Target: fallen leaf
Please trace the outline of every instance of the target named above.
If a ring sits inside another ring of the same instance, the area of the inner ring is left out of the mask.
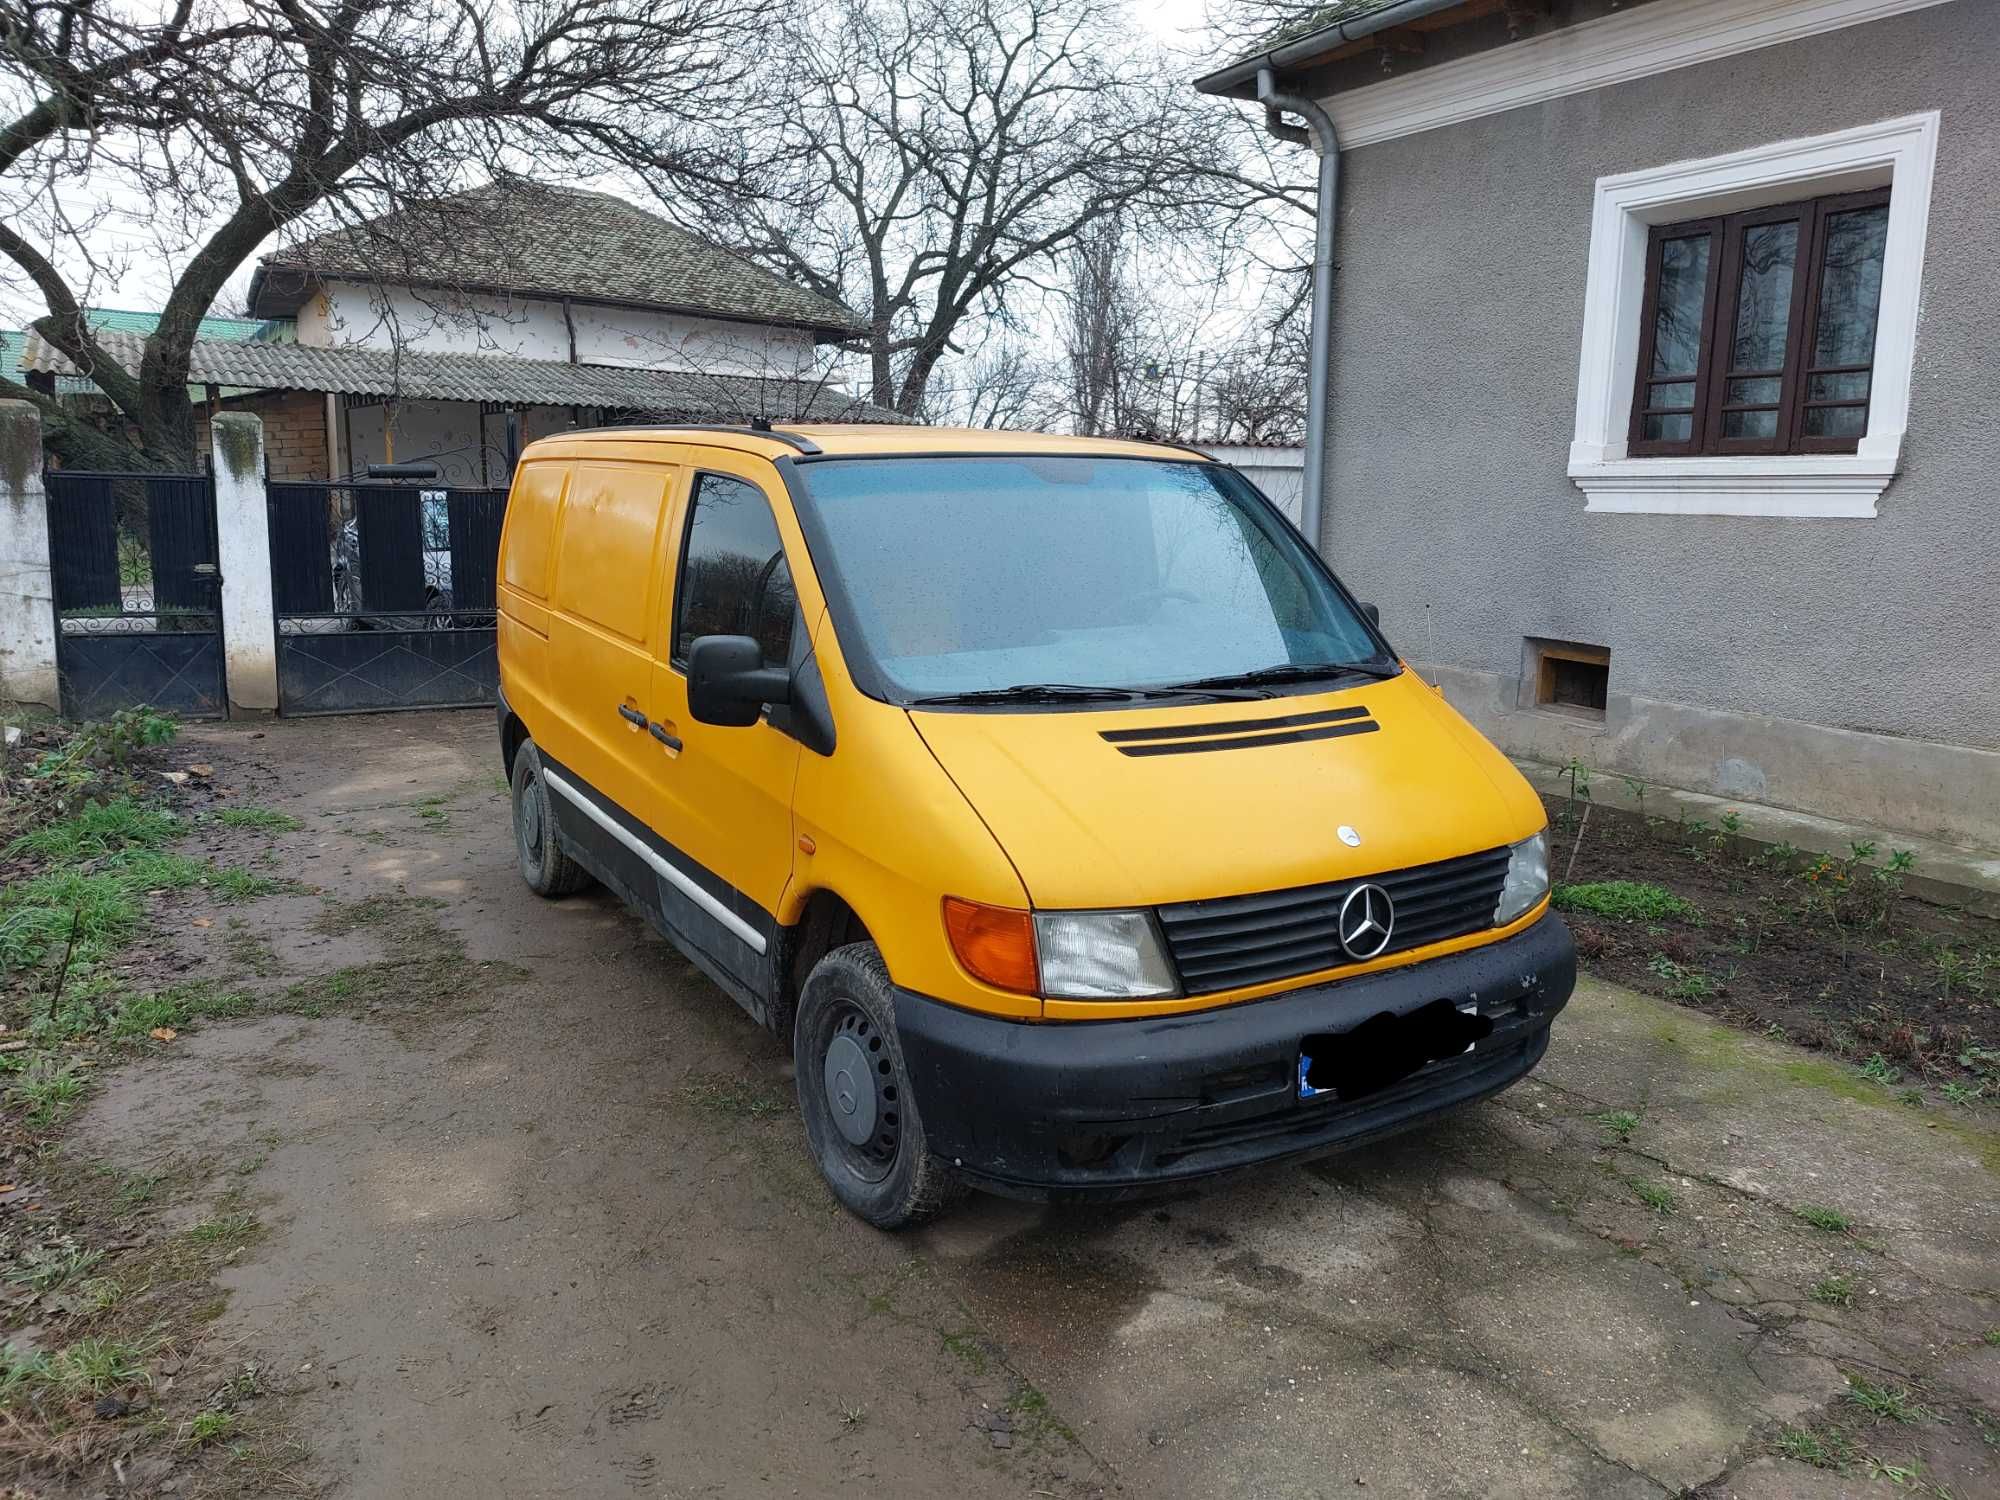
[[[16,1190],[16,1184],[10,1183],[0,1183],[0,1194],[10,1193]]]
[[[170,1042],[176,1039],[178,1033],[174,1028],[163,1026],[152,1029],[148,1034],[153,1038],[162,1042]]]
[[[192,775],[205,778],[213,775],[212,765],[197,763],[188,766],[187,771]]]
[[[164,779],[175,785],[185,785],[189,779],[188,773],[184,771],[172,770],[170,771],[163,771],[159,773]]]
[[[0,1043],[0,1053],[12,1053],[24,1050],[29,1046],[28,1040],[14,1040]]]
[[[192,918],[192,926],[199,928],[208,928],[212,926],[212,919],[204,917]]]

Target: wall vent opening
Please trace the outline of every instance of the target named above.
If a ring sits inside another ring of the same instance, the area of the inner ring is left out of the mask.
[[[1606,646],[1531,638],[1527,641],[1534,663],[1535,705],[1584,718],[1603,720],[1607,706],[1610,652]]]

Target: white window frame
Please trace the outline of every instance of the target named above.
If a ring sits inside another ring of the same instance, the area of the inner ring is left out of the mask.
[[[1567,473],[1586,496],[1585,511],[1748,516],[1874,517],[1878,500],[1897,472],[1907,419],[1940,115],[1934,110],[1820,136],[1597,179],[1595,191],[1575,423]],[[1658,457],[1627,457],[1650,228],[1656,224],[1727,214],[1781,202],[1885,186],[1891,190],[1867,429],[1854,454]]]

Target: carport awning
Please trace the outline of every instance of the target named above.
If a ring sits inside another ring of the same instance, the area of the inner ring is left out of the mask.
[[[511,406],[577,406],[697,418],[739,418],[751,414],[824,421],[902,423],[909,419],[822,383],[781,378],[564,363],[493,356],[197,339],[191,350],[190,377],[193,384],[401,399],[487,402]],[[70,360],[31,330],[20,363],[22,370],[68,375],[79,373]],[[99,333],[99,343],[129,371],[137,371],[145,343],[138,335]]]

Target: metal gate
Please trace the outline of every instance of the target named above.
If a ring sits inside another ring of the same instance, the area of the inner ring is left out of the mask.
[[[268,492],[280,712],[289,716],[491,704],[497,693],[495,578],[507,490],[448,488],[426,483],[271,483]]]
[[[148,705],[189,717],[222,717],[227,706],[221,626],[215,494],[212,477],[199,474],[143,474],[50,470],[46,478],[61,709],[68,718],[96,718],[126,707]]]

